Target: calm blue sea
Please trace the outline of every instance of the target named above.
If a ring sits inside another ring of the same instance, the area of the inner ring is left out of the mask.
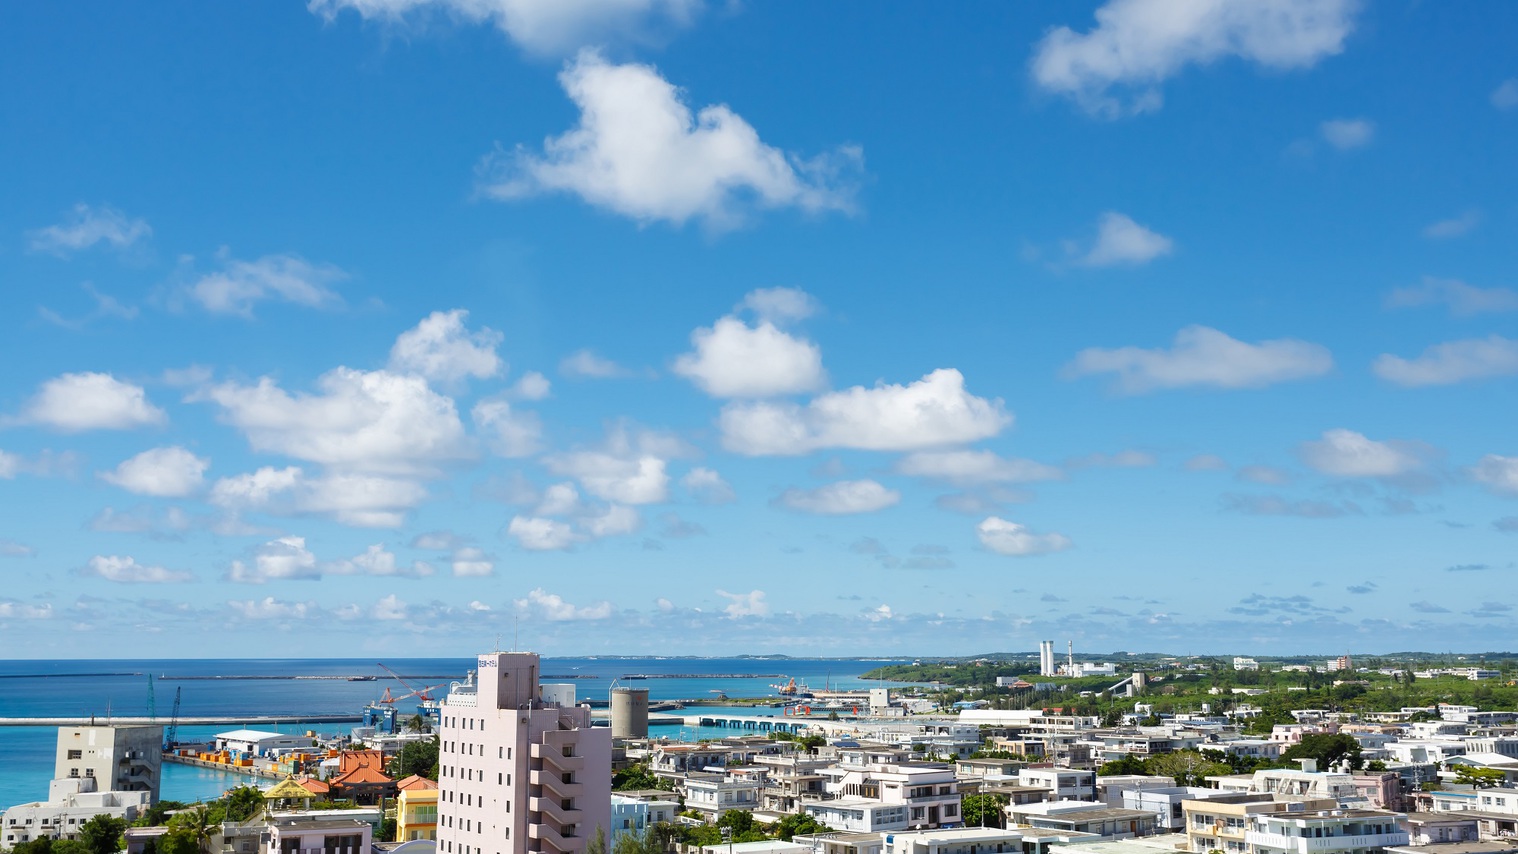
[[[372,661],[352,659],[245,659],[241,660],[160,660],[0,661],[0,717],[69,716],[140,716],[148,714],[151,696],[158,718],[168,721],[177,689],[181,690],[181,716],[299,714],[357,714],[367,702],[377,700],[387,686],[397,695],[407,691]],[[791,677],[814,688],[852,689],[864,685],[858,674],[893,660],[628,658],[544,658],[544,681],[571,681],[581,699],[605,700],[614,680],[623,679],[619,684],[649,688],[651,700],[705,698],[720,690],[735,698],[775,695],[773,684]],[[45,798],[52,771],[55,729],[0,726],[0,807]],[[250,778],[176,765],[164,765],[162,798],[187,801],[216,797],[227,787],[245,782]],[[385,661],[416,688],[462,680],[475,659],[406,659]],[[179,740],[204,740],[235,725],[212,727],[180,727]],[[653,734],[691,738],[728,734],[732,731],[659,728]],[[380,677],[376,682],[352,682],[341,679],[295,679],[299,676],[370,676]],[[248,680],[174,678],[209,676],[266,676],[291,678]],[[630,675],[676,674],[677,678],[624,679]],[[323,731],[344,731],[352,725],[325,725]],[[312,727],[291,725],[285,729],[302,732]]]

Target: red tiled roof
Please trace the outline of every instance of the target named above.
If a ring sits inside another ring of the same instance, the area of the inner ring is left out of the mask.
[[[419,775],[411,775],[397,782],[398,789],[407,791],[412,790],[435,790],[439,788],[438,783]]]

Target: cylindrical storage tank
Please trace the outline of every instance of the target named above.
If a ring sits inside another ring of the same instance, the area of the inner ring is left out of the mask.
[[[645,688],[616,688],[611,691],[610,706],[610,730],[613,738],[648,738],[648,728],[649,691]]]

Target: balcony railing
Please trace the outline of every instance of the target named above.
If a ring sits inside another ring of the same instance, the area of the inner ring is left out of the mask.
[[[539,759],[546,765],[551,766],[561,772],[567,771],[572,772],[583,770],[585,766],[585,758],[580,756],[564,756],[560,746],[551,744],[532,744],[531,749],[531,758]]]

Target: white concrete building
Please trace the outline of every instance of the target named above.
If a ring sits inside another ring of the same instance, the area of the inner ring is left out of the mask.
[[[512,852],[583,852],[598,826],[610,833],[611,736],[608,728],[592,729],[589,706],[575,706],[573,685],[539,685],[539,657],[534,653],[494,653],[478,656],[478,683],[454,686],[441,706],[437,846],[438,854],[508,854]]]
[[[677,802],[660,800],[651,801],[612,793],[610,811],[610,832],[608,838],[608,851],[614,850],[618,836],[629,833],[640,836],[650,827],[662,823],[673,823],[680,806]]]
[[[1024,786],[1035,786],[1052,790],[1054,800],[1071,800],[1092,801],[1096,800],[1096,771],[1062,768],[1024,768],[1018,772],[1018,783]]]
[[[271,756],[281,751],[312,748],[313,739],[305,734],[284,734],[275,732],[245,729],[241,729],[217,734],[214,741],[215,749],[219,751],[226,751],[247,756]]]
[[[1021,854],[1023,834],[1015,830],[964,827],[960,828],[894,833],[889,835],[882,854],[994,854],[998,852],[1015,852]]]
[[[686,807],[699,812],[709,821],[715,821],[722,812],[735,809],[751,812],[759,807],[761,791],[763,787],[762,775],[751,779],[741,779],[721,773],[708,773],[694,772],[686,775],[683,785]]]
[[[150,794],[146,792],[94,791],[94,778],[53,780],[49,800],[15,805],[0,814],[0,847],[8,849],[18,844],[42,838],[61,839],[78,839],[79,825],[98,815],[104,814],[131,822],[150,806]]]
[[[825,806],[852,799],[876,803],[888,807],[903,807],[901,824],[881,829],[931,828],[958,825],[961,821],[958,781],[951,766],[936,763],[857,764],[846,762],[820,770],[824,790],[833,800],[820,802]],[[869,821],[886,821],[883,813]],[[812,804],[804,806],[811,813]],[[834,825],[818,817],[824,824]]]
[[[369,854],[373,838],[373,825],[367,815],[357,815],[362,812],[377,813],[377,809],[364,810],[320,810],[275,812],[267,815],[260,838],[262,854]]]
[[[1237,671],[1255,671],[1259,670],[1259,665],[1257,660],[1247,657],[1233,657],[1233,668]]]
[[[163,731],[161,726],[95,726],[59,727],[57,737],[54,779],[93,778],[96,782],[92,791],[150,792],[150,803],[156,803],[159,796]]]
[[[1257,814],[1246,817],[1245,842],[1250,854],[1376,854],[1388,847],[1410,844],[1409,833],[1398,824],[1399,813],[1359,810],[1334,810],[1312,813]]]

